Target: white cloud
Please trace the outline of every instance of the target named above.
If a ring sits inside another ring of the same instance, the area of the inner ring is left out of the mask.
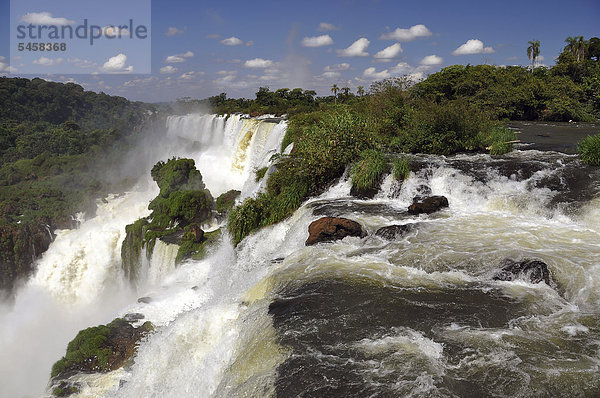
[[[171,37],[179,34],[183,34],[187,28],[188,27],[184,27],[184,29],[179,29],[175,27],[170,27],[166,30],[168,31],[164,34],[168,37]]]
[[[484,47],[483,42],[477,39],[470,39],[465,43],[460,46],[454,51],[453,50],[452,55],[465,55],[485,53],[493,53],[496,51],[491,47]]]
[[[102,72],[109,73],[129,73],[133,71],[133,66],[126,66],[127,56],[122,53],[110,58],[107,62],[105,62],[101,68],[100,68]]]
[[[350,64],[346,63],[339,63],[341,64],[337,64],[330,66],[326,66],[324,69],[324,71],[328,72],[333,71],[340,71],[347,70],[350,68]]]
[[[369,54],[365,51],[368,47],[370,43],[369,39],[364,38],[360,38],[353,43],[346,49],[340,49],[336,50],[338,56],[343,57],[369,56]]]
[[[321,22],[318,27],[317,30],[322,32],[329,31],[338,30],[339,28],[332,24],[324,22]]]
[[[124,28],[120,28],[116,26],[109,25],[105,26],[101,29],[101,34],[107,37],[112,38],[125,37],[130,35],[130,33],[128,29]]]
[[[240,39],[234,36],[227,38],[220,41],[220,43],[228,46],[232,46],[241,45],[245,43]]]
[[[38,59],[37,59],[32,62],[35,64],[46,66],[51,66],[60,64],[64,60],[61,58],[52,59],[43,56]]]
[[[88,68],[97,66],[97,64],[91,61],[83,59],[77,58],[70,58],[66,60],[68,61],[66,62],[71,63],[80,68]]]
[[[163,74],[172,74],[177,72],[178,70],[178,69],[170,65],[167,65],[167,66],[160,68],[160,73]]]
[[[204,72],[200,72],[188,71],[190,72],[183,73],[179,78],[183,80],[191,80],[195,77],[199,76],[204,75]]]
[[[15,68],[10,66],[6,63],[4,62],[0,62],[0,73],[14,73],[18,70]],[[4,58],[5,57],[1,58],[4,59]]]
[[[391,72],[395,74],[402,75],[408,74],[413,72],[415,70],[412,66],[405,62],[399,62],[395,67],[391,68]]]
[[[304,37],[301,42],[301,45],[305,47],[318,47],[330,45],[334,43],[332,39],[329,35],[322,35],[320,36],[308,37]]]
[[[398,28],[391,32],[386,33],[381,36],[380,39],[389,40],[394,40],[401,41],[405,42],[414,40],[420,37],[427,37],[433,35],[426,26],[422,24],[418,24],[411,27],[407,29]]]
[[[340,77],[341,76],[341,72],[335,71],[324,71],[320,76],[324,78],[331,79],[336,79]]]
[[[376,73],[376,69],[373,67],[368,67],[363,73],[363,77],[370,79],[385,79],[390,77],[391,76],[388,70],[386,69]]]
[[[269,67],[273,65],[273,61],[260,58],[256,58],[254,59],[245,61],[244,66],[247,68],[265,68]]]
[[[419,63],[422,65],[429,66],[439,65],[443,62],[443,58],[440,57],[436,55],[428,55],[423,58]]]
[[[48,12],[40,12],[38,13],[28,13],[21,17],[21,21],[31,24],[38,25],[45,25],[60,26],[73,24],[75,21],[66,18],[62,18],[52,17],[52,14]]]
[[[244,44],[247,46],[252,46],[254,43],[254,41],[252,40],[248,41]]]
[[[194,52],[188,51],[186,53],[169,56],[165,59],[165,63],[178,63],[185,62],[186,58],[190,58],[194,56]]]
[[[378,52],[374,55],[374,58],[382,60],[388,60],[392,59],[396,57],[402,52],[402,48],[400,44],[396,43],[390,46],[389,46]]]
[[[123,83],[123,86],[128,87],[134,87],[138,86],[158,80],[156,77],[149,77],[147,78],[130,80]],[[101,81],[97,84],[101,85],[104,85],[104,81]],[[104,87],[109,88],[109,85]]]

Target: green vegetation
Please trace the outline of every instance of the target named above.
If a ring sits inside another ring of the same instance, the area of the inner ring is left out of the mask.
[[[52,392],[53,396],[58,397],[67,397],[71,395],[79,392],[81,390],[77,386],[71,385],[65,381],[61,381],[58,386],[52,389]]]
[[[160,188],[160,194],[151,201],[147,208],[153,212],[147,217],[136,221],[126,227],[126,236],[121,249],[122,264],[126,275],[131,281],[135,281],[138,276],[142,248],[146,247],[146,256],[150,258],[158,238],[162,238],[168,241],[175,241],[180,245],[176,259],[177,263],[196,254],[204,248],[209,236],[202,231],[201,225],[212,217],[212,211],[214,207],[214,201],[210,192],[206,189],[200,172],[196,169],[194,160],[173,158],[166,162],[160,161],[154,165],[151,171],[151,176]]]
[[[402,182],[407,179],[410,175],[410,169],[409,162],[404,157],[400,157],[393,160],[392,172],[395,180],[399,182]]]
[[[268,167],[264,167],[257,170],[256,169],[255,176],[255,181],[257,182],[261,180],[264,176],[266,173],[268,169]]]
[[[122,365],[135,351],[135,345],[143,335],[153,330],[151,322],[146,322],[138,328],[134,328],[123,319],[117,318],[108,324],[90,327],[80,331],[72,341],[68,344],[65,356],[54,364],[51,371],[51,377],[53,378],[65,372],[72,371],[97,372],[106,372]]]
[[[589,136],[581,141],[580,141],[578,145],[578,149],[579,155],[581,159],[585,164],[593,166],[600,166],[600,133],[593,136]]]
[[[154,106],[130,102],[124,98],[84,91],[81,86],[70,83],[65,84],[48,82],[42,79],[0,78],[0,290],[10,290],[16,278],[29,276],[32,260],[46,250],[51,241],[50,230],[73,227],[72,216],[82,211],[91,216],[95,211],[95,199],[111,192],[119,192],[129,187],[130,181],[126,179],[117,180],[110,177],[110,171],[115,169],[136,138],[142,123],[148,120],[148,112],[153,110]]]
[[[374,196],[380,186],[383,175],[388,168],[388,165],[382,153],[379,151],[372,149],[366,149],[360,153],[359,159],[352,168],[350,176],[351,176],[352,186],[351,193],[355,193],[359,196],[366,197]]]
[[[216,200],[216,209],[219,214],[225,214],[231,210],[235,204],[236,200],[242,192],[235,190],[231,190],[219,196]]]

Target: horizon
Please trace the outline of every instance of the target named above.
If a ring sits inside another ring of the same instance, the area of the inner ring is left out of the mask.
[[[354,93],[359,85],[367,88],[374,81],[407,75],[416,81],[451,65],[483,64],[528,66],[529,62],[526,52],[528,40],[540,40],[541,52],[537,66],[552,66],[563,47],[565,37],[582,35],[587,39],[600,34],[597,30],[597,18],[600,14],[600,3],[582,0],[565,5],[559,1],[521,4],[513,0],[496,5],[464,0],[456,4],[434,1],[427,8],[382,0],[361,1],[341,0],[324,4],[314,1],[292,4],[267,1],[255,5],[232,0],[226,5],[204,2],[189,4],[185,1],[161,2],[152,0],[151,37],[151,74],[135,74],[145,67],[139,49],[126,50],[103,58],[88,49],[89,58],[74,58],[59,54],[34,54],[36,67],[49,73],[26,74],[18,71],[31,66],[19,60],[10,62],[11,51],[9,37],[10,1],[2,0],[0,7],[5,20],[0,29],[5,40],[0,43],[0,76],[32,78],[37,77],[53,81],[77,83],[89,90],[151,103],[170,102],[183,97],[202,99],[224,92],[231,98],[252,98],[259,87],[315,90],[319,96],[329,96],[332,84],[350,87]],[[53,21],[81,22],[87,16],[65,7],[67,0],[59,4],[49,4],[36,0],[27,0],[20,17],[26,11],[34,16],[50,16]],[[61,69],[71,71],[79,65],[88,74],[60,73]],[[116,63],[120,69],[106,67]],[[142,59],[139,64],[133,64],[137,57]]]

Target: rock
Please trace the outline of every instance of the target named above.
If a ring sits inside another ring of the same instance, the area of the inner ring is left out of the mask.
[[[379,191],[381,180],[380,178],[374,185],[374,187],[362,188],[355,187],[354,184],[351,188],[350,194],[355,197],[362,199],[372,199]]]
[[[170,244],[180,245],[184,232],[183,230],[176,230],[172,233],[159,237],[159,239],[165,243]]]
[[[147,304],[154,300],[150,297],[140,297],[142,298],[138,298],[137,302],[139,303],[143,303]]]
[[[202,242],[204,236],[204,232],[198,224],[192,224],[186,229],[186,233],[188,233],[194,243],[198,243]]]
[[[508,259],[503,262],[503,267],[499,273],[493,278],[494,280],[509,281],[515,280],[521,275],[525,275],[530,282],[536,284],[543,281],[548,285],[550,285],[550,274],[547,266],[543,261],[534,259],[526,259],[519,262]]]
[[[128,322],[135,322],[139,320],[144,319],[145,317],[143,314],[139,313],[129,313],[125,315],[124,315],[123,319]]]
[[[218,213],[223,214],[227,213],[235,204],[236,199],[238,198],[242,191],[235,190],[231,190],[219,196],[216,200],[216,209]]]
[[[272,264],[276,264],[281,263],[283,262],[285,258],[283,257],[277,257],[279,258],[272,259],[271,262]]]
[[[414,230],[417,224],[415,223],[409,223],[411,224],[398,225],[394,225],[383,227],[379,229],[374,234],[388,240],[394,240]]]
[[[329,242],[341,239],[347,236],[365,237],[366,235],[359,223],[349,219],[333,217],[324,217],[311,223],[308,228],[309,236],[305,244],[308,246],[323,242]]]
[[[77,335],[68,345],[66,355],[53,365],[51,375],[52,379],[63,379],[80,372],[86,373],[107,372],[114,370],[126,365],[131,361],[137,350],[138,344],[143,337],[153,330],[151,322],[146,322],[141,326],[136,328],[128,321],[119,317],[106,325],[101,325],[81,330]]]
[[[449,205],[447,198],[443,196],[432,196],[422,199],[417,197],[413,199],[413,203],[409,206],[408,211],[411,214],[417,215],[423,213],[430,214],[439,210],[444,207],[448,207]]]

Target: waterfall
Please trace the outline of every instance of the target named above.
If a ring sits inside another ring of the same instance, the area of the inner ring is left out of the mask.
[[[159,193],[155,183],[150,180],[148,167],[134,191],[121,195],[111,195],[103,202],[99,202],[96,217],[81,221],[78,229],[56,231],[56,238],[36,265],[36,272],[18,292],[14,305],[0,305],[0,323],[7,326],[0,331],[0,357],[5,359],[0,367],[0,396],[40,395],[46,385],[52,364],[64,354],[67,343],[83,328],[109,322],[120,314],[128,302],[135,302],[136,293],[124,280],[120,265],[120,248],[125,235],[125,226],[150,213],[146,206]],[[168,117],[162,139],[138,150],[146,154],[148,165],[175,156],[192,158],[203,175],[205,183],[215,197],[231,189],[243,189],[246,177],[254,181],[254,168],[269,161],[265,156],[278,152],[286,122],[258,121],[239,115],[226,116],[191,114]],[[168,282],[175,269],[175,258],[178,246],[167,244],[158,240],[151,259],[142,266],[148,269],[141,287],[147,289]],[[159,314],[148,318],[160,324],[157,318],[173,320],[176,314],[204,300],[199,293],[192,299],[187,291],[180,304],[171,304],[169,309],[160,307]],[[250,139],[243,146],[240,134],[251,134]],[[150,291],[141,291],[137,294],[155,294]],[[196,270],[195,275],[203,274]]]

